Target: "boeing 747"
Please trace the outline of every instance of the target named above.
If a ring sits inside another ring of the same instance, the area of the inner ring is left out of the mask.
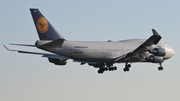
[[[123,69],[126,73],[127,72],[129,71],[132,63],[139,62],[155,63],[159,64],[158,70],[163,70],[162,63],[166,60],[171,58],[175,53],[175,52],[166,42],[161,40],[162,37],[153,29],[152,28],[153,35],[152,35],[147,39],[133,39],[118,41],[71,41],[66,39],[59,33],[58,33],[48,20],[45,17],[38,9],[30,9],[39,38],[40,39],[35,42],[35,45],[19,44],[11,44],[14,45],[25,46],[36,47],[39,49],[50,52],[51,53],[45,53],[31,52],[19,50],[13,50],[4,45],[5,48],[10,51],[16,51],[20,53],[33,54],[40,55],[44,57],[48,58],[49,62],[53,63],[56,65],[66,65],[68,59],[72,59],[74,62],[78,62],[82,65],[87,64],[94,67],[99,69],[98,71],[99,75],[105,71],[110,71],[117,70],[117,67],[113,65],[116,63],[125,63],[125,68]]]

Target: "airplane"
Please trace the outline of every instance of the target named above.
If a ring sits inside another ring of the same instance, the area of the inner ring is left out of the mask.
[[[128,72],[130,69],[132,63],[140,62],[155,63],[159,64],[160,66],[158,68],[159,71],[163,70],[162,63],[166,60],[171,58],[175,53],[174,49],[169,46],[166,42],[161,40],[161,35],[159,35],[155,29],[152,29],[153,35],[152,35],[147,39],[130,39],[118,41],[110,41],[112,40],[104,41],[71,41],[66,39],[57,31],[55,29],[51,24],[39,10],[40,9],[30,8],[30,11],[37,31],[39,38],[40,39],[35,42],[35,45],[21,44],[9,44],[12,45],[27,46],[31,47],[35,47],[42,50],[50,52],[51,53],[43,53],[33,52],[18,50],[13,50],[4,45],[5,48],[9,51],[15,51],[19,53],[33,54],[40,55],[43,57],[48,58],[48,59],[50,63],[54,63],[56,65],[66,65],[68,59],[72,59],[74,63],[75,62],[79,62],[81,66],[82,65],[87,64],[96,68],[98,68],[98,73],[101,74],[105,72],[103,71],[112,71],[117,70],[117,67],[113,64],[120,63],[125,63],[125,68],[123,68],[124,72]]]

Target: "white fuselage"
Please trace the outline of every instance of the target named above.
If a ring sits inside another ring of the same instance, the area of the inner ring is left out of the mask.
[[[144,39],[129,39],[131,40],[127,40],[112,42],[90,41],[64,41],[63,46],[63,47],[50,48],[42,49],[56,54],[63,56],[73,59],[81,61],[90,62],[112,62],[114,58],[116,58],[125,54],[133,51],[145,41],[147,41]],[[163,57],[164,60],[168,59],[174,55],[174,51],[166,42],[162,41],[161,41],[156,45],[149,46],[147,50],[150,50],[156,48],[164,48],[166,51],[166,55],[164,56]],[[148,62],[144,59],[147,57],[153,54],[146,52],[144,54],[138,55],[133,56],[133,57],[130,62]]]

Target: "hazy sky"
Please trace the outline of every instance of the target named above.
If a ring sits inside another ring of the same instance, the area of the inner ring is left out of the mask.
[[[31,51],[39,51],[41,50],[25,47],[11,46],[7,43],[17,43],[34,44],[38,38],[32,18],[30,13],[29,8],[39,8],[40,10],[57,30],[68,40],[86,40],[105,41],[110,39],[116,41],[124,39],[139,38],[147,38],[152,35],[151,28],[155,28],[158,32],[169,45],[173,47],[176,52],[175,56],[169,60],[168,60],[163,63],[164,69],[163,71],[158,71],[158,64],[144,63],[133,63],[130,72],[126,73],[123,72],[124,64],[116,64],[119,70],[111,72],[106,72],[102,75],[98,74],[96,69],[87,65],[82,66],[69,60],[67,65],[63,66],[56,66],[48,62],[47,58],[42,58],[41,56],[33,55],[20,54],[13,52],[6,51],[2,45],[0,48],[1,51],[0,56],[0,101],[99,101],[176,101],[180,101],[180,70],[178,62],[180,54],[178,53],[180,49],[179,47],[180,29],[180,0],[133,0],[91,0],[87,1],[83,0],[45,0],[0,0],[0,41],[1,45],[5,44],[14,49],[21,49]]]

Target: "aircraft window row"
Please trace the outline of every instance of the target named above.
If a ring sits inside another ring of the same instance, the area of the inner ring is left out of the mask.
[[[128,50],[128,52],[133,50],[131,49],[126,49],[127,52]]]
[[[106,49],[106,51],[120,51],[120,49]]]
[[[133,51],[133,49],[122,49],[119,51]]]
[[[106,49],[106,51],[134,51],[131,49]]]

